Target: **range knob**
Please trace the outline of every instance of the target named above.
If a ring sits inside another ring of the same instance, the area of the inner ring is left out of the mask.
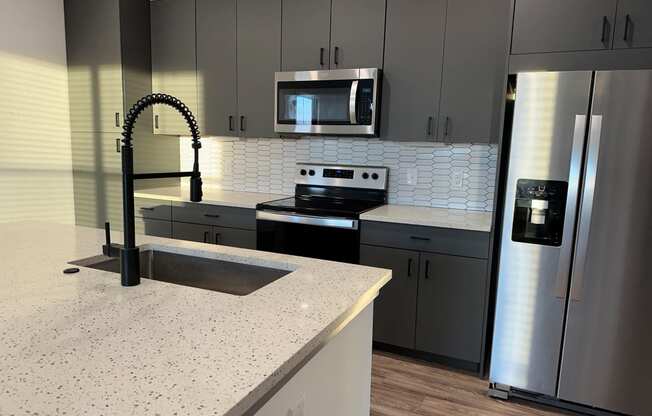
[[[373,173],[371,176],[373,180],[377,180],[379,177],[380,176],[376,173]]]
[[[366,172],[365,171],[362,175],[362,178],[366,180],[367,179],[369,178],[369,174]]]
[[[304,176],[308,173],[307,172],[305,169],[301,169],[300,172],[301,175]]]
[[[312,169],[310,169],[308,173],[309,173],[310,176],[314,176],[315,175],[315,171]]]

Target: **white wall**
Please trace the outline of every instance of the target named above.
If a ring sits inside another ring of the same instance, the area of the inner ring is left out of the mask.
[[[70,131],[63,0],[0,0],[0,222],[24,220],[42,220],[74,224],[74,213]]]

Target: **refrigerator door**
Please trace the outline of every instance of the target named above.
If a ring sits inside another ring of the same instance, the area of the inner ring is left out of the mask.
[[[492,382],[549,395],[556,394],[563,324],[573,242],[579,182],[589,107],[592,73],[587,72],[518,73],[516,98],[502,230],[496,312],[491,361],[490,378]],[[523,201],[523,186],[529,189],[531,183],[545,188],[543,181],[553,181],[558,190],[567,184],[565,211],[561,226],[562,233],[554,238],[554,243],[540,244],[531,241],[546,241],[546,238],[518,238],[518,222],[525,217],[533,228],[546,219],[542,212],[550,207],[546,200],[529,201],[533,216],[515,216],[515,206]]]
[[[652,265],[652,247],[650,240],[652,233],[652,71],[597,72],[596,78],[579,223],[560,375],[559,398],[632,415],[652,415],[650,384],[652,370]]]

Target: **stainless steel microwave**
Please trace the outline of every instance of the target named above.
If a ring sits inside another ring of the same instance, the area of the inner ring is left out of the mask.
[[[381,70],[374,68],[365,69],[350,69],[288,72],[276,72],[275,77],[275,132],[282,134],[349,135],[378,137],[380,107]]]

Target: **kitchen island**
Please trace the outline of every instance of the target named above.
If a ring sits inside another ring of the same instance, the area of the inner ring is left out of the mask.
[[[163,251],[281,269],[290,273],[244,297],[146,279],[137,287],[121,288],[119,274],[81,267],[79,274],[62,274],[71,261],[99,254],[104,240],[104,230],[43,223],[0,224],[0,336],[0,414],[98,414],[288,415],[368,414],[371,359],[371,329],[374,298],[392,276],[387,270],[229,247],[137,235],[138,245]],[[114,232],[113,241],[121,241],[121,233]]]

